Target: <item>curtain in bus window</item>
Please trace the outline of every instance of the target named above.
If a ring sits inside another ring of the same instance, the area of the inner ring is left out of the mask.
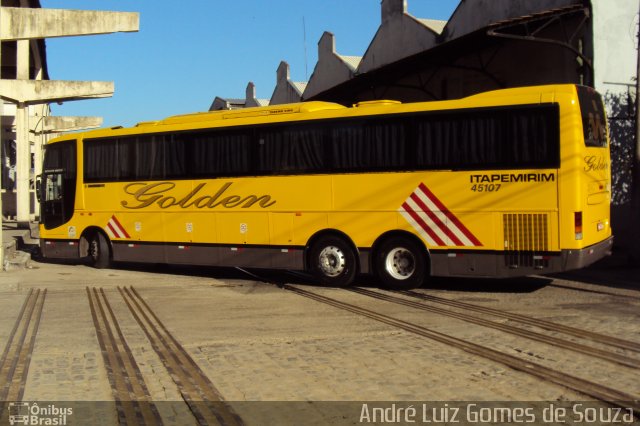
[[[137,160],[134,165],[135,169],[134,172],[136,180],[155,180],[164,178],[164,174],[163,167],[164,163],[163,140],[165,138],[161,135],[145,135],[137,137],[135,144],[135,157]]]
[[[483,165],[498,164],[501,153],[501,142],[503,138],[499,121],[494,117],[480,116],[476,117],[466,116],[434,116],[420,121],[418,127],[417,164],[422,167],[440,169],[468,168]]]
[[[334,167],[338,170],[352,171],[384,169],[394,169],[403,167],[406,159],[406,142],[403,122],[398,120],[394,121],[389,120],[375,123],[360,121],[334,127],[331,133],[332,148]]]
[[[191,149],[192,172],[195,177],[211,177],[229,175],[245,175],[249,173],[249,145],[247,135],[242,133],[212,133],[208,134],[200,134],[189,136],[192,140],[188,143]]]
[[[258,168],[259,172],[276,173],[307,172],[322,171],[324,154],[322,140],[323,133],[320,128],[310,127],[291,127],[289,128],[264,130],[259,132],[258,161]]]
[[[165,137],[164,146],[165,151],[164,154],[165,161],[164,170],[164,178],[181,178],[186,177],[187,173],[186,166],[186,145],[184,139],[168,135]]]
[[[553,159],[554,155],[558,150],[558,144],[554,141],[552,128],[555,122],[544,110],[539,110],[534,113],[521,112],[517,118],[519,122],[516,128],[517,134],[513,137],[522,142],[517,145],[519,152],[513,153],[517,160],[523,164],[532,165],[538,165],[549,167],[555,166]]]
[[[118,179],[118,162],[116,141],[112,139],[107,139],[96,141],[86,141],[84,148],[84,178],[88,181],[105,181]]]
[[[486,169],[539,168],[554,167],[558,162],[558,145],[557,114],[553,115],[554,108],[527,107],[459,113],[426,115],[418,118],[417,163],[420,168],[435,169]]]
[[[134,168],[134,164],[136,160],[135,155],[135,149],[136,137],[128,137],[124,138],[118,138],[117,143],[117,158],[118,180],[123,181],[132,180],[136,179]]]

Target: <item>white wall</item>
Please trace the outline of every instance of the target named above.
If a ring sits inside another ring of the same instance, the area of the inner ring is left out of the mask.
[[[596,89],[602,93],[626,91],[626,87],[617,84],[626,84],[635,86],[634,78],[637,72],[637,52],[636,47],[637,41],[639,0],[592,0],[594,24],[594,50],[595,82]]]

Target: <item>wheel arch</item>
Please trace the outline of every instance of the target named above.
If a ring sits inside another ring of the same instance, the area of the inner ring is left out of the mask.
[[[79,257],[81,258],[85,257],[89,255],[89,242],[93,236],[97,234],[101,234],[104,236],[109,248],[109,258],[113,260],[113,249],[112,242],[108,235],[102,228],[95,226],[92,226],[85,228],[80,237],[79,246]]]
[[[427,272],[430,276],[432,273],[432,269],[431,254],[428,248],[425,244],[423,240],[418,237],[414,234],[403,230],[393,230],[384,233],[377,238],[372,246],[370,258],[371,270],[375,270],[374,261],[382,244],[392,238],[397,237],[409,239],[416,243],[422,248],[427,268]]]
[[[356,265],[357,271],[360,271],[360,262],[359,251],[357,247],[351,238],[345,233],[339,230],[329,228],[317,232],[310,237],[305,247],[303,259],[304,263],[304,269],[308,271],[309,265],[309,256],[311,247],[320,239],[324,237],[331,236],[337,237],[343,239],[350,247],[355,255]]]

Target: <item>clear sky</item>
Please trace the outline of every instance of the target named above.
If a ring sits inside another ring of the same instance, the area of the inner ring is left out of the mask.
[[[254,81],[258,98],[270,99],[276,83],[276,70],[281,60],[289,62],[293,81],[307,81],[317,61],[317,43],[325,30],[335,34],[337,53],[362,57],[380,24],[380,0],[189,0],[185,1],[149,0],[130,1],[118,0],[41,0],[42,8],[110,10],[140,13],[140,32],[47,39],[47,59],[50,78],[54,80],[90,80],[115,82],[115,95],[111,98],[52,104],[53,115],[103,116],[105,126],[130,126],[140,121],[156,120],[172,115],[207,110],[215,97],[244,98],[247,82]],[[448,20],[458,4],[459,0],[408,0],[409,13],[420,18]]]

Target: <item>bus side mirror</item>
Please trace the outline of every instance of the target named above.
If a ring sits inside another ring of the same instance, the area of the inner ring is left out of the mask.
[[[37,175],[39,176],[36,176],[35,188],[36,196],[37,201],[40,202],[42,201],[41,191],[42,187],[41,180],[42,176],[41,175]]]

